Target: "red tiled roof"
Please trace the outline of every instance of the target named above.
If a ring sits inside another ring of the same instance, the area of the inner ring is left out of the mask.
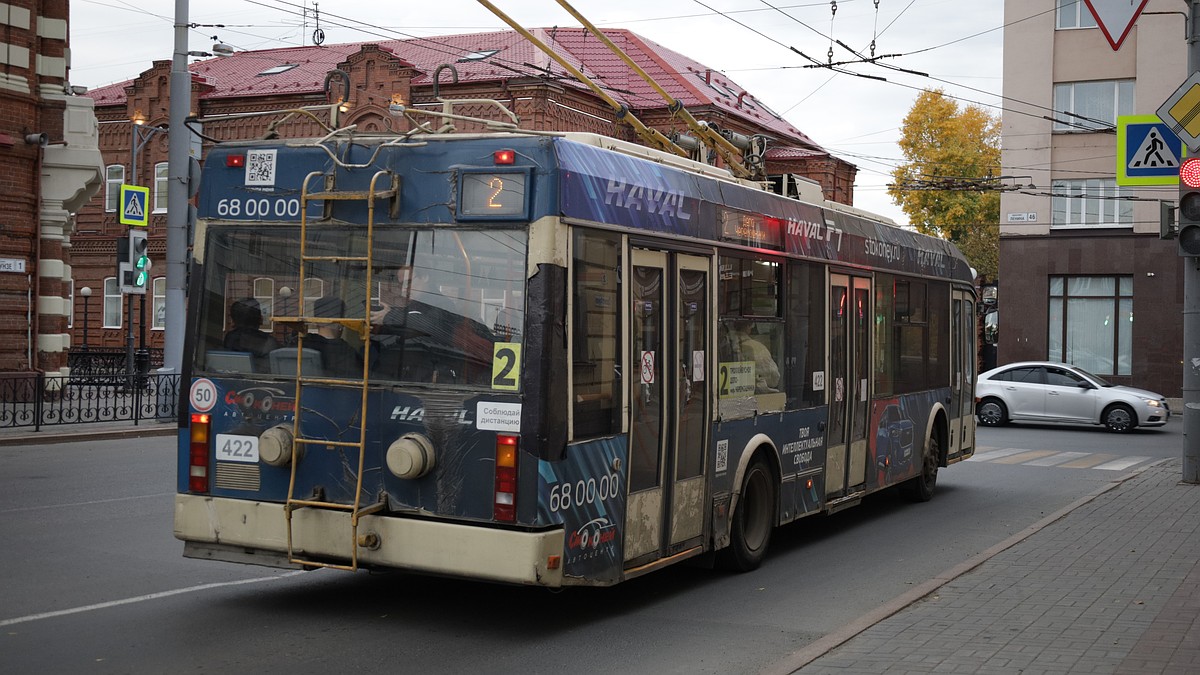
[[[507,79],[517,76],[552,77],[567,86],[584,87],[562,67],[514,30],[424,38],[250,51],[193,63],[188,69],[215,89],[202,95],[206,99],[261,96],[276,93],[313,93],[322,91],[327,73],[369,43],[414,66],[418,73],[413,84],[429,84],[439,64],[453,64],[461,82]],[[624,29],[608,29],[604,32],[668,93],[688,107],[711,106],[775,132],[805,156],[827,153],[818,144],[774,113],[750,93],[724,75],[703,64]],[[531,29],[532,33],[605,89],[611,97],[635,110],[666,107],[662,97],[599,40],[583,28]],[[128,81],[94,89],[89,94],[98,106],[123,104]],[[477,60],[461,61],[467,54],[497,50],[496,54]],[[291,63],[296,66],[278,74],[262,75],[264,70]],[[448,82],[450,75],[442,74],[442,82]]]

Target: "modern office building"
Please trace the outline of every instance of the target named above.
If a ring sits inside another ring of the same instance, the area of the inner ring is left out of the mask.
[[[1177,182],[1160,185],[1122,185],[1130,178],[1141,178],[1146,165],[1172,161],[1151,137],[1117,133],[1121,116],[1150,115],[1187,79],[1186,4],[1170,0],[1150,0],[1116,51],[1110,43],[1124,28],[1099,27],[1083,0],[1005,0],[1004,26],[1002,166],[1017,189],[1001,195],[998,363],[1047,359],[1072,363],[1116,383],[1146,388],[1177,398],[1182,389],[1183,259],[1177,255],[1175,242],[1160,239],[1160,201],[1177,199]]]

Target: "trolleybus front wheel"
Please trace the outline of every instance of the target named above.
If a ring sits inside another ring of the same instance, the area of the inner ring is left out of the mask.
[[[750,463],[743,480],[741,494],[733,514],[729,546],[718,552],[718,561],[721,567],[741,572],[750,571],[759,567],[766,554],[774,524],[775,502],[775,478],[761,455],[757,455]]]

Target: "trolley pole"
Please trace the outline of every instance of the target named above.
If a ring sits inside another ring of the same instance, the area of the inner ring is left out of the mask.
[[[1183,257],[1184,275],[1184,329],[1183,406],[1184,442],[1182,468],[1182,482],[1200,485],[1200,257]],[[1200,0],[1190,0],[1187,32],[1188,50],[1187,69],[1189,75],[1200,69],[1200,31],[1197,24],[1200,19]]]

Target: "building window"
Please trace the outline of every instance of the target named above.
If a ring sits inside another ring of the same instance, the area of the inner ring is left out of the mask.
[[[1048,359],[1071,364],[1099,375],[1130,375],[1132,358],[1133,276],[1083,277],[1051,276],[1050,280],[1049,301]]]
[[[154,202],[153,213],[163,213],[167,211],[168,201],[168,162],[156,163],[154,170]]]
[[[1057,0],[1057,15],[1056,28],[1060,29],[1079,28],[1096,28],[1097,24],[1094,17],[1083,0]]]
[[[1054,132],[1109,131],[1115,128],[1117,116],[1133,114],[1134,100],[1134,80],[1104,80],[1100,81],[1059,83],[1055,85],[1054,98],[1055,119],[1053,128]]]
[[[1115,179],[1053,180],[1052,189],[1053,193],[1051,226],[1058,228],[1081,227],[1131,227],[1133,220],[1133,205],[1126,188],[1117,185]]]
[[[103,328],[121,328],[123,324],[122,307],[122,296],[116,277],[109,277],[104,279]]]
[[[273,279],[269,278],[257,278],[252,281],[253,296],[258,302],[261,310],[263,322],[262,329],[268,331],[272,331],[272,319],[274,315],[274,289],[275,283]]]
[[[158,277],[153,279],[152,286],[152,321],[151,326],[153,330],[165,330],[166,277]]]
[[[105,202],[105,212],[115,212],[119,209],[120,191],[120,187],[124,183],[125,173],[125,166],[119,165],[110,165],[106,167]]]

